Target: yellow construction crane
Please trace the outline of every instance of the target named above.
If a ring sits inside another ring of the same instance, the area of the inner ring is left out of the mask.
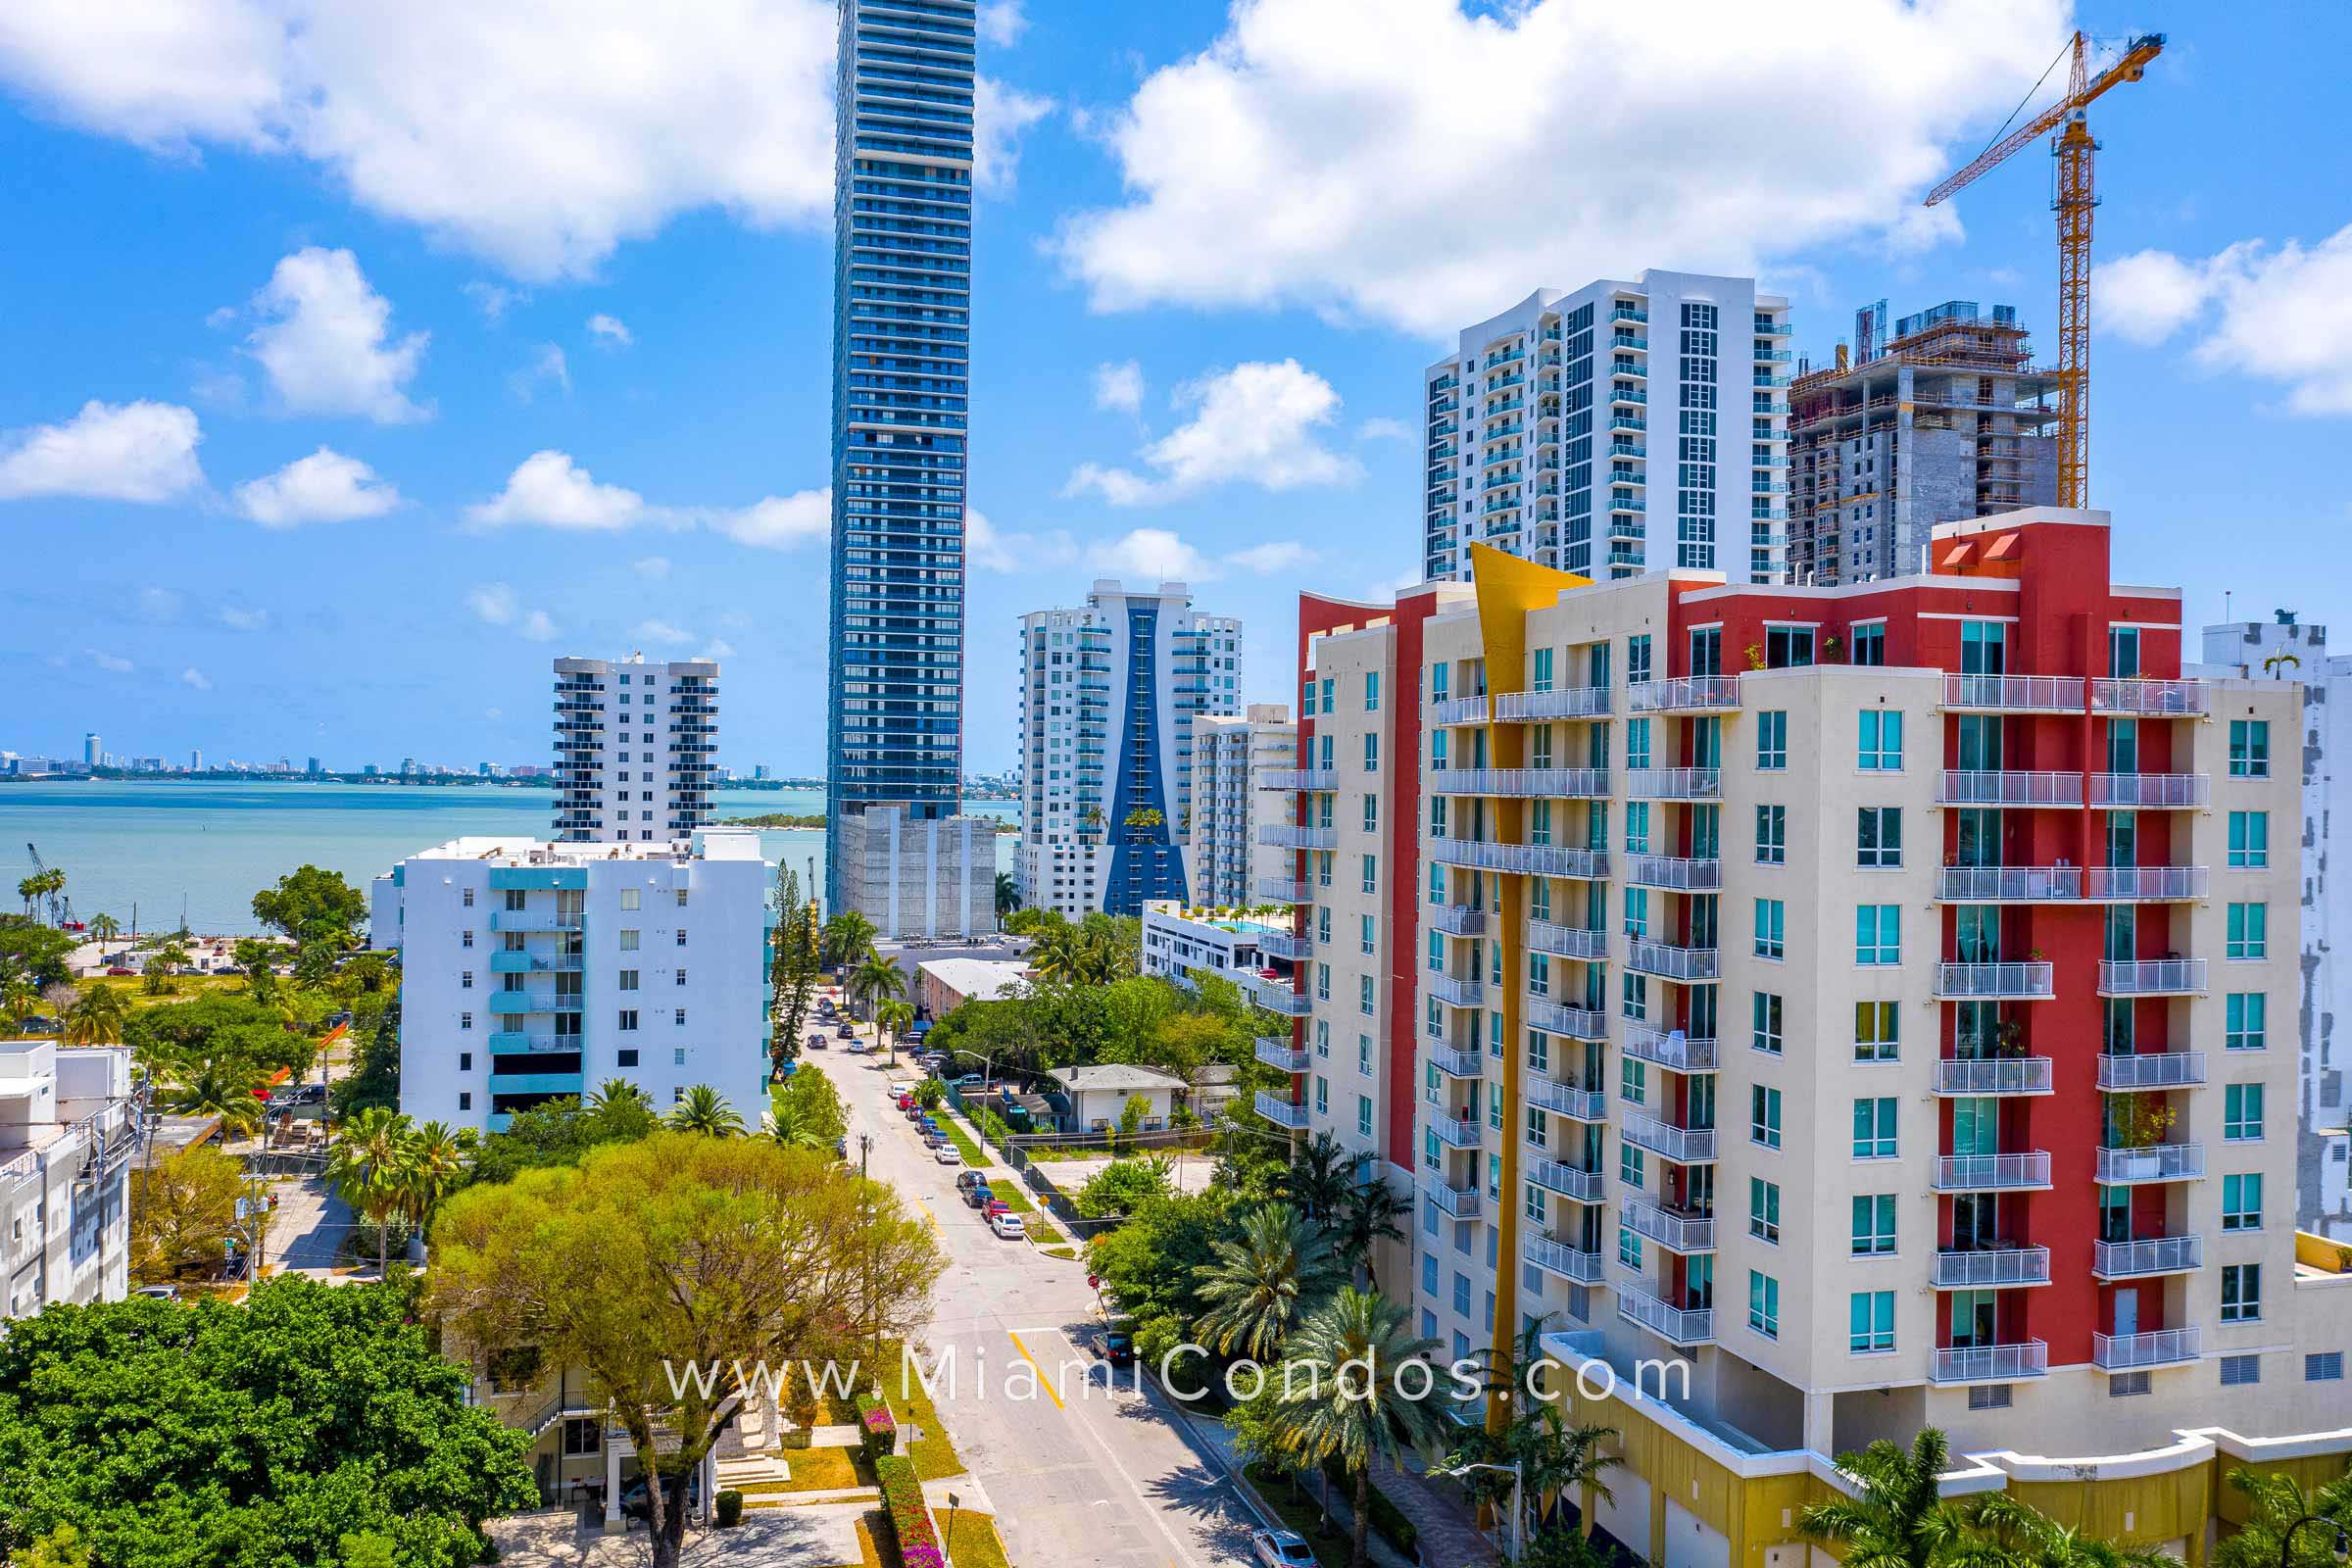
[[[2119,84],[2141,80],[2146,67],[2165,47],[2165,34],[2143,34],[2130,40],[2121,59],[2094,78],[2088,77],[2086,36],[2078,29],[2071,42],[2071,74],[2067,94],[2034,120],[2001,137],[1929,193],[1923,205],[1936,206],[2044,133],[2064,123],[2052,146],[2057,165],[2053,207],[2057,214],[2059,261],[2059,355],[2057,372],[2061,395],[2058,464],[2058,504],[2072,509],[2086,506],[2088,420],[2088,281],[2094,193],[2093,156],[2098,146],[2087,129],[2086,106]]]

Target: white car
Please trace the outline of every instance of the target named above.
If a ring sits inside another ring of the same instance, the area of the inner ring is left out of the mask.
[[[1265,1568],[1314,1568],[1317,1560],[1306,1541],[1296,1532],[1259,1529],[1251,1533],[1251,1545],[1255,1560]]]
[[[960,1152],[950,1143],[942,1143],[934,1152],[935,1162],[945,1165],[958,1165],[963,1161]]]
[[[1002,1212],[991,1216],[989,1223],[994,1234],[1002,1239],[1012,1240],[1025,1239],[1025,1228],[1021,1215],[1009,1212]]]

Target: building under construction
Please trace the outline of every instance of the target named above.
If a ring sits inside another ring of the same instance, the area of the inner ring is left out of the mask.
[[[1857,312],[1853,352],[1841,344],[1833,368],[1803,370],[1791,383],[1788,580],[1831,585],[1911,574],[1927,569],[1927,544],[1936,524],[2057,502],[2058,377],[2034,366],[2014,306],[1996,305],[1984,316],[1974,301],[1949,301],[1887,326],[1884,300]]]

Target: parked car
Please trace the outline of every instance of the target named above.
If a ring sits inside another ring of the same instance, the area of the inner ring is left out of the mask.
[[[630,1517],[643,1518],[649,1515],[646,1481],[642,1477],[621,1492],[620,1507],[623,1514]],[[687,1494],[690,1510],[699,1505],[699,1477],[690,1475],[688,1479]]]
[[[1003,1200],[990,1196],[981,1206],[984,1217],[992,1221],[999,1215],[1011,1212],[1008,1206]]]
[[[952,1144],[943,1138],[934,1148],[934,1157],[936,1162],[943,1164],[960,1164],[963,1156],[954,1148]]]
[[[134,1296],[163,1300],[178,1300],[180,1293],[176,1286],[168,1284],[155,1284],[141,1287],[134,1292]]]
[[[1114,1367],[1123,1367],[1132,1363],[1135,1358],[1133,1332],[1134,1322],[1132,1315],[1124,1312],[1105,1312],[1102,1345],[1103,1357]]]
[[[983,1075],[974,1073],[963,1075],[952,1081],[955,1088],[967,1095],[986,1090],[986,1080]]]
[[[962,1189],[963,1200],[967,1205],[979,1209],[984,1209],[986,1204],[994,1200],[993,1190],[983,1180]],[[978,1173],[966,1171],[966,1175],[975,1175]]]
[[[993,1233],[1001,1239],[1025,1239],[1025,1227],[1021,1217],[1008,1211],[991,1213],[988,1222]]]
[[[902,1092],[896,1097],[895,1103],[897,1108],[904,1112],[912,1110],[914,1104],[913,1098],[910,1092]]]
[[[124,977],[133,975],[135,971],[127,966],[120,964],[116,964],[108,967],[105,972],[110,977]]]
[[[827,1048],[828,1044],[827,1036],[821,1033],[810,1033],[807,1038],[806,1043],[807,1049],[812,1050],[822,1050]]]
[[[974,1187],[985,1186],[985,1181],[977,1170],[967,1170],[959,1174],[956,1183],[958,1193],[968,1197]]]
[[[845,1020],[836,1031],[836,1037],[844,1041],[857,1039],[857,1033],[853,1026]]]
[[[1292,1531],[1259,1529],[1252,1532],[1250,1537],[1253,1557],[1264,1568],[1314,1568],[1316,1560],[1311,1547],[1301,1535]]]

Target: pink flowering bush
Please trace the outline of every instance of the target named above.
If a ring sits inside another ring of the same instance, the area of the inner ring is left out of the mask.
[[[905,1568],[944,1568],[945,1560],[911,1459],[894,1455],[879,1459],[875,1465],[878,1484],[890,1518],[899,1559]]]

